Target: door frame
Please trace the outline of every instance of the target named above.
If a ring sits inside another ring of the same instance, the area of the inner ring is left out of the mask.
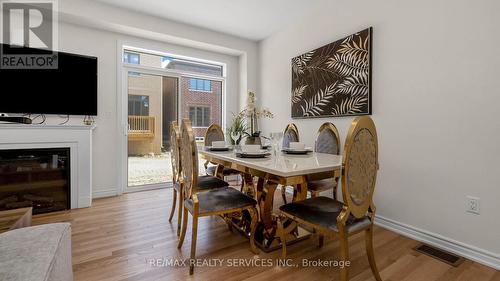
[[[221,114],[221,124],[224,129],[225,127],[226,112],[224,110],[226,103],[226,77],[215,77],[207,75],[201,75],[196,73],[175,71],[131,64],[123,63],[122,59],[122,55],[125,50],[148,52],[155,54],[163,54],[151,50],[147,50],[140,48],[132,47],[121,42],[117,42],[117,123],[117,134],[118,138],[117,142],[118,162],[118,182],[117,195],[125,193],[149,190],[164,188],[173,186],[171,182],[145,185],[132,188],[128,188],[128,72],[131,71],[145,74],[176,78],[178,82],[177,85],[177,122],[181,119],[182,114],[181,109],[182,102],[181,87],[181,77],[189,77],[207,79],[215,81],[220,81],[222,86],[221,93],[221,101],[222,105]],[[223,67],[223,71],[226,72],[226,64],[216,63]],[[176,57],[182,58],[183,56],[172,55]],[[197,60],[195,58],[190,59]]]
[[[118,109],[120,113],[121,119],[120,125],[121,130],[120,137],[121,135],[120,150],[120,159],[121,181],[122,193],[134,192],[164,188],[172,186],[171,182],[153,184],[131,187],[128,186],[128,72],[135,72],[146,75],[151,75],[163,77],[173,78],[177,80],[177,120],[179,119],[179,115],[180,95],[179,96],[181,76],[179,75],[175,75],[154,69],[146,69],[142,67],[127,65],[123,65],[121,73],[121,89],[118,101],[120,105]],[[162,112],[161,114],[161,118],[163,119]]]

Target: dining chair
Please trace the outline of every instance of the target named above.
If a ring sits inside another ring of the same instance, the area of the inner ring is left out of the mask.
[[[189,273],[193,275],[196,248],[198,221],[198,217],[213,216],[219,216],[230,215],[236,212],[242,212],[247,211],[251,219],[249,239],[251,251],[257,254],[254,238],[257,224],[257,217],[256,200],[228,186],[227,183],[216,177],[206,176],[211,178],[210,186],[211,190],[200,192],[208,186],[201,186],[198,177],[198,152],[189,118],[182,121],[181,132],[181,154],[183,193],[183,217],[181,235],[178,244],[178,248],[181,249],[186,234],[188,213],[192,214],[192,231],[190,265]]]
[[[320,153],[324,153],[338,155],[340,154],[340,140],[338,131],[334,124],[327,122],[320,126],[315,143],[315,152]],[[336,199],[337,197],[336,193],[337,193],[338,178],[324,178],[324,175],[321,180],[314,177],[308,177],[307,188],[310,193],[311,193],[311,197],[315,197],[319,196],[321,192],[333,189],[333,198]]]
[[[171,163],[172,169],[173,197],[173,201],[171,211],[170,210],[169,222],[171,222],[176,208],[177,200],[179,201],[178,208],[177,234],[178,237],[180,235],[182,215],[182,202],[181,195],[183,190],[180,176],[181,170],[180,147],[180,134],[179,127],[176,121],[171,122],[170,137],[170,141]]]
[[[208,128],[205,134],[204,143],[205,146],[211,146],[213,141],[225,141],[225,136],[223,131],[219,124],[213,124],[208,127]],[[207,175],[216,176],[218,176],[214,173],[216,172],[217,165],[207,166],[211,163],[207,160],[204,164],[204,165]],[[222,176],[239,175],[240,175],[240,172],[236,170],[229,168],[224,167],[222,171]]]
[[[284,131],[283,137],[283,141],[282,146],[285,148],[289,148],[290,144],[290,142],[299,142],[299,134],[297,126],[293,123],[291,123],[287,125]]]
[[[181,147],[181,136],[179,127],[177,121],[173,121],[171,124],[171,133],[170,137],[171,147],[172,183],[173,181],[173,201],[169,219],[171,223],[175,210],[178,200],[178,211],[177,232],[177,236],[180,236],[182,218],[183,192],[182,174]],[[211,188],[215,188],[228,185],[227,183],[221,180],[217,180],[214,176],[207,175],[203,175],[197,177],[197,183],[201,186],[200,190],[205,191],[209,190]]]
[[[278,221],[279,234],[282,246],[282,257],[286,258],[286,240],[284,228],[284,220],[289,219],[314,229],[318,233],[331,236],[338,236],[340,240],[340,258],[344,261],[349,260],[348,237],[360,232],[364,231],[366,250],[371,270],[376,280],[380,281],[381,279],[376,265],[373,246],[373,223],[376,209],[373,200],[373,196],[378,168],[378,142],[375,124],[369,116],[358,117],[353,121],[348,133],[344,147],[342,177],[342,187],[343,203],[328,197],[321,196],[295,202],[281,206]],[[347,281],[349,277],[349,267],[340,267],[340,280]]]
[[[286,127],[283,134],[283,138],[282,147],[285,148],[289,148],[290,146],[290,142],[299,142],[299,134],[297,126],[293,123],[289,123]],[[287,203],[286,196],[286,186],[281,186],[281,189],[282,199],[285,204]]]

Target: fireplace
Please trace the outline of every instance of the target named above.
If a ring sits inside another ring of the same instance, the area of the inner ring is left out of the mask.
[[[70,194],[70,148],[38,148],[34,149],[16,149],[0,150],[0,210],[6,210],[27,207],[33,207],[33,214],[38,214],[63,210],[70,209],[71,205]]]

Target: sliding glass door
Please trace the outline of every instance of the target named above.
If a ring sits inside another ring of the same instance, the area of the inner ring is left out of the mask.
[[[127,189],[131,190],[148,186],[165,186],[172,181],[170,153],[170,123],[177,119],[178,78],[129,71],[127,80],[128,90],[128,119],[127,156],[128,154]]]
[[[205,133],[210,125],[215,123],[224,128],[223,122],[224,118],[223,101],[225,82],[223,65],[192,59],[182,58],[128,47],[123,49],[122,55],[123,63],[122,81],[121,86],[123,90],[119,103],[121,107],[121,121],[126,139],[121,140],[121,170],[123,174],[121,180],[124,192],[144,190],[171,186],[172,176],[170,149],[170,125],[172,121],[179,121],[186,118],[191,120],[197,143],[203,146]],[[200,173],[204,174],[204,162],[200,160]]]

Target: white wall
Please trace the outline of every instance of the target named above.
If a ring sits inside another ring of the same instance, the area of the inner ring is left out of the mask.
[[[239,88],[238,75],[239,65],[237,57],[209,52],[201,50],[128,36],[107,31],[93,29],[71,24],[61,23],[59,27],[60,31],[60,41],[59,46],[62,51],[90,55],[98,57],[99,80],[98,89],[98,115],[96,120],[97,126],[93,138],[93,192],[96,197],[113,195],[120,191],[118,184],[119,171],[118,158],[119,149],[118,144],[118,138],[123,137],[121,129],[117,127],[117,97],[120,93],[117,84],[117,43],[121,42],[130,46],[145,48],[186,56],[195,57],[226,63],[228,71],[226,85],[226,110],[231,111],[238,111],[238,92]],[[80,118],[73,118],[72,123],[80,122]],[[91,42],[85,38],[92,38]],[[97,48],[95,42],[99,42]]]
[[[127,34],[138,37],[151,39],[155,40],[209,51],[238,56],[241,68],[239,73],[240,85],[239,95],[244,96],[248,89],[256,89],[258,85],[257,77],[258,59],[258,52],[257,43],[249,40],[205,29],[171,21],[153,16],[126,10],[93,1],[77,0],[65,0],[59,2],[59,19],[81,25],[88,26],[115,32]]]
[[[93,135],[93,197],[110,196],[118,193],[123,189],[119,184],[120,170],[118,140],[123,136],[118,124],[117,100],[118,96],[117,57],[118,43],[180,55],[205,59],[225,63],[227,67],[226,94],[226,112],[237,112],[239,108],[239,97],[243,95],[247,87],[257,88],[257,43],[236,37],[173,22],[108,6],[91,1],[66,0],[59,2],[60,19],[59,26],[59,51],[89,55],[98,57],[98,115],[96,119],[97,126]],[[48,116],[47,124],[57,124],[65,120],[54,116]],[[82,124],[82,118],[73,116],[68,124]],[[226,122],[232,116],[226,113]]]
[[[264,132],[281,131],[287,123],[293,121],[298,125],[302,140],[313,145],[315,132],[322,122],[331,121],[340,129],[341,137],[345,137],[352,118],[298,119],[290,119],[291,58],[373,25],[373,117],[378,128],[380,153],[380,169],[375,198],[378,215],[491,252],[499,259],[500,245],[498,238],[500,234],[500,179],[500,120],[498,116],[500,100],[500,57],[498,53],[500,41],[498,34],[500,2],[491,0],[402,1],[398,0],[372,1],[331,1],[295,24],[263,41],[259,44],[260,60],[260,102],[276,113],[276,118],[262,123]],[[465,213],[465,198],[468,194],[481,198],[481,216]]]

